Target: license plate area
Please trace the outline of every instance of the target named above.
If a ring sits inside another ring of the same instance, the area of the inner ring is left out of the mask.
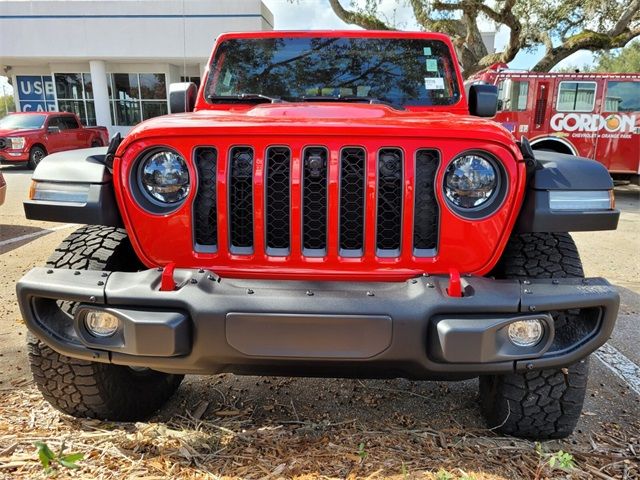
[[[226,338],[229,345],[247,356],[279,358],[350,359],[361,359],[370,358],[381,353],[390,346],[392,337],[392,318],[384,315],[318,315],[269,313],[233,313],[227,313],[225,324]]]

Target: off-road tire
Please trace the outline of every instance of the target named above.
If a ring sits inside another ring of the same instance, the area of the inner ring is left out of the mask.
[[[57,352],[31,334],[27,336],[30,367],[36,384],[46,400],[63,412],[74,416],[123,421],[141,420],[147,418],[162,406],[180,386],[183,376],[167,374],[147,369],[134,369],[124,366],[93,362],[68,357]],[[92,270],[136,271],[141,267],[124,230],[112,227],[88,226],[75,231],[60,244],[47,262],[47,267]],[[73,314],[75,305],[68,302],[59,302],[60,309],[68,314]]]
[[[35,146],[31,148],[29,153],[28,168],[35,169],[40,162],[47,154],[44,148],[39,146]]]
[[[549,369],[516,374],[480,376],[479,391],[481,408],[489,427],[502,433],[519,437],[541,439],[564,438],[572,433],[580,417],[587,387],[588,371],[588,357],[564,369]],[[513,234],[493,274],[497,278],[564,278],[585,276],[576,246],[568,233],[536,233],[532,234]]]
[[[584,273],[578,250],[571,236],[567,233],[534,233],[530,234],[514,234],[510,239],[502,256],[492,274],[497,278],[526,279],[584,277]]]

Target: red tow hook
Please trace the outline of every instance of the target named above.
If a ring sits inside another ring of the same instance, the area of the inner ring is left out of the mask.
[[[174,272],[176,266],[174,262],[171,262],[164,267],[162,271],[161,278],[161,282],[160,291],[174,291],[176,287],[176,283],[174,279]]]
[[[459,271],[455,269],[449,269],[449,286],[447,292],[450,297],[455,297],[459,298],[463,296],[462,291],[461,279]]]

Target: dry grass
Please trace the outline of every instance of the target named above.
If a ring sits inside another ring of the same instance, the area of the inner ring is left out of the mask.
[[[266,407],[248,406],[224,400],[222,404],[201,400],[189,406],[175,408],[162,423],[113,423],[77,419],[61,414],[48,405],[33,386],[27,385],[13,390],[0,392],[0,478],[29,479],[44,477],[35,452],[34,441],[44,441],[55,451],[64,440],[68,452],[82,452],[86,455],[78,470],[60,470],[56,478],[134,479],[283,478],[315,479],[320,478],[474,478],[479,480],[535,478],[540,466],[540,458],[531,442],[498,437],[485,430],[468,430],[457,427],[435,430],[401,415],[367,425],[360,419],[334,421],[330,419],[314,422],[300,417],[292,401],[287,419],[274,422],[273,417],[256,415],[253,409]],[[613,424],[601,424],[600,431],[590,434],[590,445],[580,448],[557,442],[544,446],[551,451],[561,448],[572,453],[578,465],[568,478],[640,478],[640,426],[637,422],[625,431]],[[542,469],[542,478],[567,478],[567,473]],[[448,472],[452,476],[438,475],[439,469]]]

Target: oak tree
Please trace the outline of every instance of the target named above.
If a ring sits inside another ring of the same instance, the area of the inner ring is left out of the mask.
[[[640,34],[640,0],[473,0],[396,0],[399,6],[408,5],[419,27],[424,30],[446,33],[453,38],[466,77],[496,62],[507,63],[514,59],[519,51],[544,47],[544,55],[531,69],[535,71],[548,71],[562,60],[580,50],[600,52],[622,47]],[[353,0],[347,5],[348,0],[328,0],[332,9],[342,21],[368,29],[395,29],[395,25],[386,18],[381,10],[382,0]],[[497,29],[505,27],[510,32],[506,47],[500,52],[489,52],[481,38],[481,28],[492,24]]]

